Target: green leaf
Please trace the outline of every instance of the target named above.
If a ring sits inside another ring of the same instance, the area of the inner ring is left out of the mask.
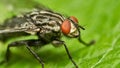
[[[54,11],[71,16],[76,16],[79,20],[80,23],[78,23],[86,28],[86,30],[82,31],[81,32],[82,39],[87,42],[94,39],[96,42],[93,46],[87,47],[82,44],[76,39],[67,38],[63,37],[63,39],[66,43],[70,52],[72,57],[80,68],[120,68],[120,22],[120,0],[70,0],[72,1],[68,0],[1,0],[0,5],[0,21],[1,23],[6,19],[18,14],[26,8],[32,8],[35,4],[34,5],[35,2],[44,4],[45,6],[50,8]],[[68,57],[65,51],[64,47],[55,48],[50,44],[49,44],[42,48],[39,48],[39,52],[38,53],[44,61],[45,65],[45,68],[74,68],[74,66],[68,58]],[[7,66],[6,64],[0,65],[0,68],[40,68],[41,66],[38,62],[29,52],[24,46],[20,47],[11,48],[12,53],[10,58],[11,58]],[[1,62],[4,58],[5,52],[6,52],[7,44],[13,41],[10,40],[8,43],[5,43],[0,42],[0,60]],[[34,37],[29,37],[32,38]],[[15,40],[17,39],[12,39]]]

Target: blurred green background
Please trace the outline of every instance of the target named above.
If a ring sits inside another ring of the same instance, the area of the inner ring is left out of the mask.
[[[18,14],[26,8],[30,8],[33,7],[34,3],[33,1],[40,3],[41,3],[46,6],[57,12],[70,16],[76,16],[79,20],[79,24],[85,27],[87,29],[83,31],[81,31],[81,35],[84,41],[88,42],[93,39],[97,42],[92,46],[88,47],[87,47],[82,44],[75,39],[70,39],[63,37],[63,39],[66,43],[73,58],[79,66],[81,68],[120,68],[120,0],[0,0],[0,20],[1,24],[5,19],[12,17],[12,15]],[[74,68],[74,66],[68,58],[64,48],[65,47],[55,48],[50,44],[46,46],[40,49],[39,50],[39,54],[43,59],[45,63],[45,68]],[[11,48],[11,52],[12,52],[10,61],[9,61],[8,65],[4,64],[5,65],[0,65],[0,68],[40,68],[41,66],[29,52],[24,46],[23,47],[19,47]],[[0,61],[3,61],[7,46],[8,43],[13,42],[10,40],[6,43],[4,43],[0,42]],[[12,39],[12,40],[16,40],[17,39]],[[29,37],[32,38],[34,37]]]

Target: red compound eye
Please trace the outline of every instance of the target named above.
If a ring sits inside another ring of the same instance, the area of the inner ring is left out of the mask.
[[[62,23],[61,28],[62,32],[67,35],[68,34],[69,34],[71,28],[71,24],[69,20],[66,20]]]
[[[78,23],[78,19],[76,17],[72,16],[70,16],[70,18],[73,22]]]

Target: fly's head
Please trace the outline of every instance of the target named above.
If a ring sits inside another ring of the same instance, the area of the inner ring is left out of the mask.
[[[72,38],[76,37],[79,37],[80,35],[80,28],[84,30],[84,28],[79,25],[78,22],[77,18],[73,16],[68,17],[70,18],[65,19],[61,25],[61,29],[63,34],[69,37],[74,37]]]

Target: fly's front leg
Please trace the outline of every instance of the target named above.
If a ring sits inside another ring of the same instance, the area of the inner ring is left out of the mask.
[[[93,40],[88,43],[87,43],[81,39],[81,38],[80,36],[78,40],[83,44],[87,46],[89,46],[95,43],[95,41]]]
[[[22,41],[17,41],[12,43],[8,45],[6,54],[6,58],[5,61],[2,61],[1,64],[9,60],[10,51],[10,47],[14,47],[22,45],[25,45],[26,47],[32,54],[40,63],[42,66],[42,68],[44,68],[44,64],[41,58],[32,50],[30,46],[40,45],[43,44],[41,45],[45,44],[43,43],[39,40],[24,40]]]
[[[53,43],[53,45],[57,46],[64,45],[66,51],[69,58],[76,68],[78,68],[77,64],[75,62],[72,58],[72,56],[71,56],[69,51],[65,43],[63,42],[65,41],[55,40],[51,43]]]

